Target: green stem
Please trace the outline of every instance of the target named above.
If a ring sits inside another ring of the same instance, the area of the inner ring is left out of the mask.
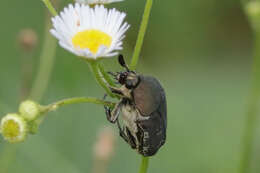
[[[57,13],[55,9],[51,3],[50,0],[42,0],[44,4],[45,4],[47,8],[54,17],[55,15],[56,17]]]
[[[42,113],[44,113],[55,110],[62,106],[70,105],[70,104],[87,103],[91,103],[96,104],[103,105],[107,106],[112,107],[116,104],[114,103],[91,97],[76,97],[74,98],[70,98],[61,100],[54,103],[50,104],[46,106],[43,106]]]
[[[246,120],[245,124],[244,135],[242,139],[243,148],[240,166],[240,173],[249,173],[250,165],[250,164],[252,160],[252,150],[253,146],[254,138],[256,131],[257,124],[256,124],[258,116],[259,111],[260,91],[260,32],[255,32],[255,40],[254,57],[252,71],[252,87],[250,93],[249,102]]]
[[[146,157],[142,156],[142,160],[141,165],[139,171],[139,173],[147,173],[147,171],[149,163],[149,157]]]
[[[100,64],[98,64],[99,71],[100,71],[107,83],[111,86],[115,87],[116,86],[112,79],[111,78],[108,74],[109,73],[105,72],[104,67]]]
[[[55,56],[57,44],[55,39],[51,36],[49,32],[49,28],[51,27],[51,23],[48,17],[47,22],[47,23],[45,31],[45,38],[42,51],[40,58],[40,64],[39,69],[31,91],[30,98],[37,101],[41,99],[45,90],[46,90],[54,63]]]
[[[115,97],[115,96],[111,91],[107,85],[107,83],[105,82],[101,73],[99,70],[98,62],[95,60],[89,60],[86,62],[88,62],[93,73],[99,85],[105,90],[107,94],[113,98]]]
[[[135,70],[136,67],[139,59],[141,50],[143,43],[144,37],[146,32],[149,19],[152,6],[153,2],[153,0],[147,0],[146,3],[140,28],[137,39],[133,55],[131,62],[130,67],[131,70]]]

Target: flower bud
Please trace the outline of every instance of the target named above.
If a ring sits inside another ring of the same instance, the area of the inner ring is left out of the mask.
[[[113,130],[109,127],[105,127],[105,128],[101,130],[99,134],[95,145],[94,146],[94,155],[97,160],[102,160],[106,161],[110,159],[110,158],[113,154],[114,150],[115,136]]]
[[[0,130],[4,139],[11,143],[17,143],[25,140],[25,139],[27,135],[27,125],[24,119],[17,114],[7,114],[6,116],[2,118],[1,123]]]
[[[23,50],[26,52],[30,52],[31,51],[36,47],[38,39],[37,35],[34,30],[30,29],[23,29],[25,30],[21,30],[18,36],[18,39],[19,45],[22,49]]]
[[[27,101],[22,102],[19,107],[19,111],[22,117],[25,119],[30,121],[36,119],[37,117],[40,113],[40,106],[36,103],[30,100],[25,100]]]

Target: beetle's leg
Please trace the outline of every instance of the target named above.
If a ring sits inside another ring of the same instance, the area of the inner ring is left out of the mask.
[[[135,149],[136,148],[136,144],[135,143],[132,139],[128,133],[130,133],[128,129],[124,127],[123,130],[120,125],[119,120],[117,120],[117,124],[119,131],[120,136],[131,146],[131,148]]]
[[[114,123],[115,123],[118,118],[119,114],[120,116],[121,111],[122,101],[120,101],[120,102],[116,104],[113,110],[111,112],[111,108],[107,107],[109,106],[104,106],[105,110],[106,116],[109,122]]]
[[[136,144],[135,139],[132,135],[127,127],[126,126],[126,130],[125,130],[128,140],[129,145],[130,143],[131,148],[136,149]]]
[[[128,140],[128,139],[124,132],[125,130],[126,129],[122,129],[120,125],[118,118],[116,122],[117,122],[117,128],[118,126],[120,136],[128,143],[129,143]]]
[[[108,121],[112,123],[110,119],[111,115],[111,108],[107,106],[104,106],[106,116]],[[107,94],[104,94],[103,100],[105,100],[107,96]]]
[[[109,87],[112,93],[117,94],[123,96],[124,95],[122,90],[120,89],[122,88],[118,88],[110,86],[111,87]]]

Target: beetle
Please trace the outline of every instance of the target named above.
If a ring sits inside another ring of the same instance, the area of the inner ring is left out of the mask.
[[[119,55],[118,60],[119,64],[126,69],[126,71],[118,72],[117,73],[109,72],[115,79],[121,86],[120,88],[114,87],[110,87],[111,92],[119,96],[120,100],[113,109],[105,106],[105,111],[107,119],[112,123],[117,123],[120,135],[132,148],[137,150],[137,152],[144,156],[153,156],[165,142],[166,138],[167,120],[167,111],[166,98],[164,90],[160,83],[156,78],[149,76],[142,75],[130,70],[127,65],[122,55]],[[118,118],[121,113],[122,117],[123,127],[121,126]]]

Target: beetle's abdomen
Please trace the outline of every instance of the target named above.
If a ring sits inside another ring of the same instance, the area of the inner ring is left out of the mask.
[[[138,131],[137,136],[139,139],[140,143],[138,148],[138,152],[143,155],[146,156],[150,156],[154,155],[165,142],[166,138],[166,127],[164,127],[164,124],[163,119],[159,113],[160,112],[155,112],[153,113],[152,113],[148,120],[146,120],[138,121]]]
[[[138,113],[137,110],[134,109],[132,105],[127,104],[123,106],[122,105],[121,111],[122,109],[122,117],[125,127],[126,125],[132,134],[138,133],[137,132],[137,128],[136,121],[138,117]]]

